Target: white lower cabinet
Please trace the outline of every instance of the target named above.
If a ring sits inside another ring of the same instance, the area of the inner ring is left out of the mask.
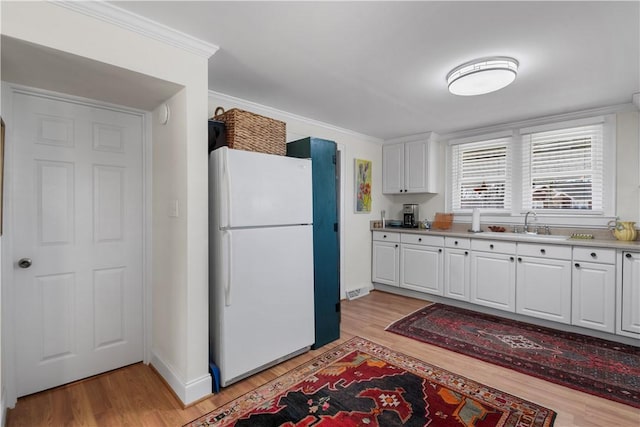
[[[515,255],[516,244],[511,242],[503,242],[484,240],[471,240],[470,294],[470,302],[493,308],[511,312],[515,312],[515,290],[516,270]]]
[[[615,250],[609,249],[576,247],[573,252],[572,303],[572,324],[578,326],[610,333],[615,333]]]
[[[424,236],[412,234],[401,234],[400,275],[400,287],[427,293],[439,295],[443,295],[443,252],[444,238],[440,236]]]
[[[374,232],[373,236],[372,251],[372,282],[380,283],[395,286],[399,286],[400,254],[400,240],[399,233]]]
[[[488,240],[483,238],[449,237],[415,233],[374,231],[372,246],[372,282],[384,284],[468,302],[496,309],[613,334],[640,339],[640,252],[576,245]]]
[[[451,298],[465,301],[469,301],[470,295],[470,239],[445,237],[444,262],[444,296]]]
[[[621,276],[619,305],[618,309],[620,313],[620,326],[616,332],[626,336],[640,338],[640,252],[622,252],[621,263]]]
[[[518,243],[517,250],[518,256],[516,286],[516,312],[525,315],[567,324],[571,324],[571,310],[572,306],[571,295],[571,247],[567,246]]]

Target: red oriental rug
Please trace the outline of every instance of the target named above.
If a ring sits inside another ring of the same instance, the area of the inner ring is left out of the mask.
[[[482,427],[489,426],[512,427],[552,426],[556,413],[548,409],[436,367],[361,338],[356,337],[255,390],[191,422],[186,426],[308,427],[364,426],[371,427],[414,426],[447,427],[451,426]]]
[[[565,332],[440,304],[433,304],[417,311],[390,325],[386,330],[508,368],[574,389],[640,408],[640,348],[577,334]]]

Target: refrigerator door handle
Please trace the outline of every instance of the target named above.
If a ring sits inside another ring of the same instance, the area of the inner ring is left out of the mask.
[[[231,295],[232,273],[232,236],[231,231],[225,229],[224,233],[226,244],[226,248],[227,260],[225,272],[224,282],[224,288],[225,306],[227,307],[231,306]]]
[[[222,186],[222,190],[225,194],[224,195],[226,203],[220,205],[221,213],[221,227],[229,227],[231,219],[232,212],[231,183],[231,175],[229,166],[228,151],[224,150],[223,154],[221,157],[224,184]]]

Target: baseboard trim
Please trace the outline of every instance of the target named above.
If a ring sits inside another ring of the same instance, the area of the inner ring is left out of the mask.
[[[193,380],[183,383],[174,372],[169,365],[162,360],[155,352],[151,351],[151,357],[150,362],[152,366],[161,376],[184,406],[188,406],[212,394],[212,379],[209,373]]]
[[[1,397],[0,395],[0,425],[1,427],[5,427],[6,423],[6,408],[4,394],[3,392]]]

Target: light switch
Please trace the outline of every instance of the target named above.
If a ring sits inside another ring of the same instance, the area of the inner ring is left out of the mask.
[[[176,218],[179,217],[179,209],[178,200],[170,200],[168,206],[168,216],[172,218]]]

